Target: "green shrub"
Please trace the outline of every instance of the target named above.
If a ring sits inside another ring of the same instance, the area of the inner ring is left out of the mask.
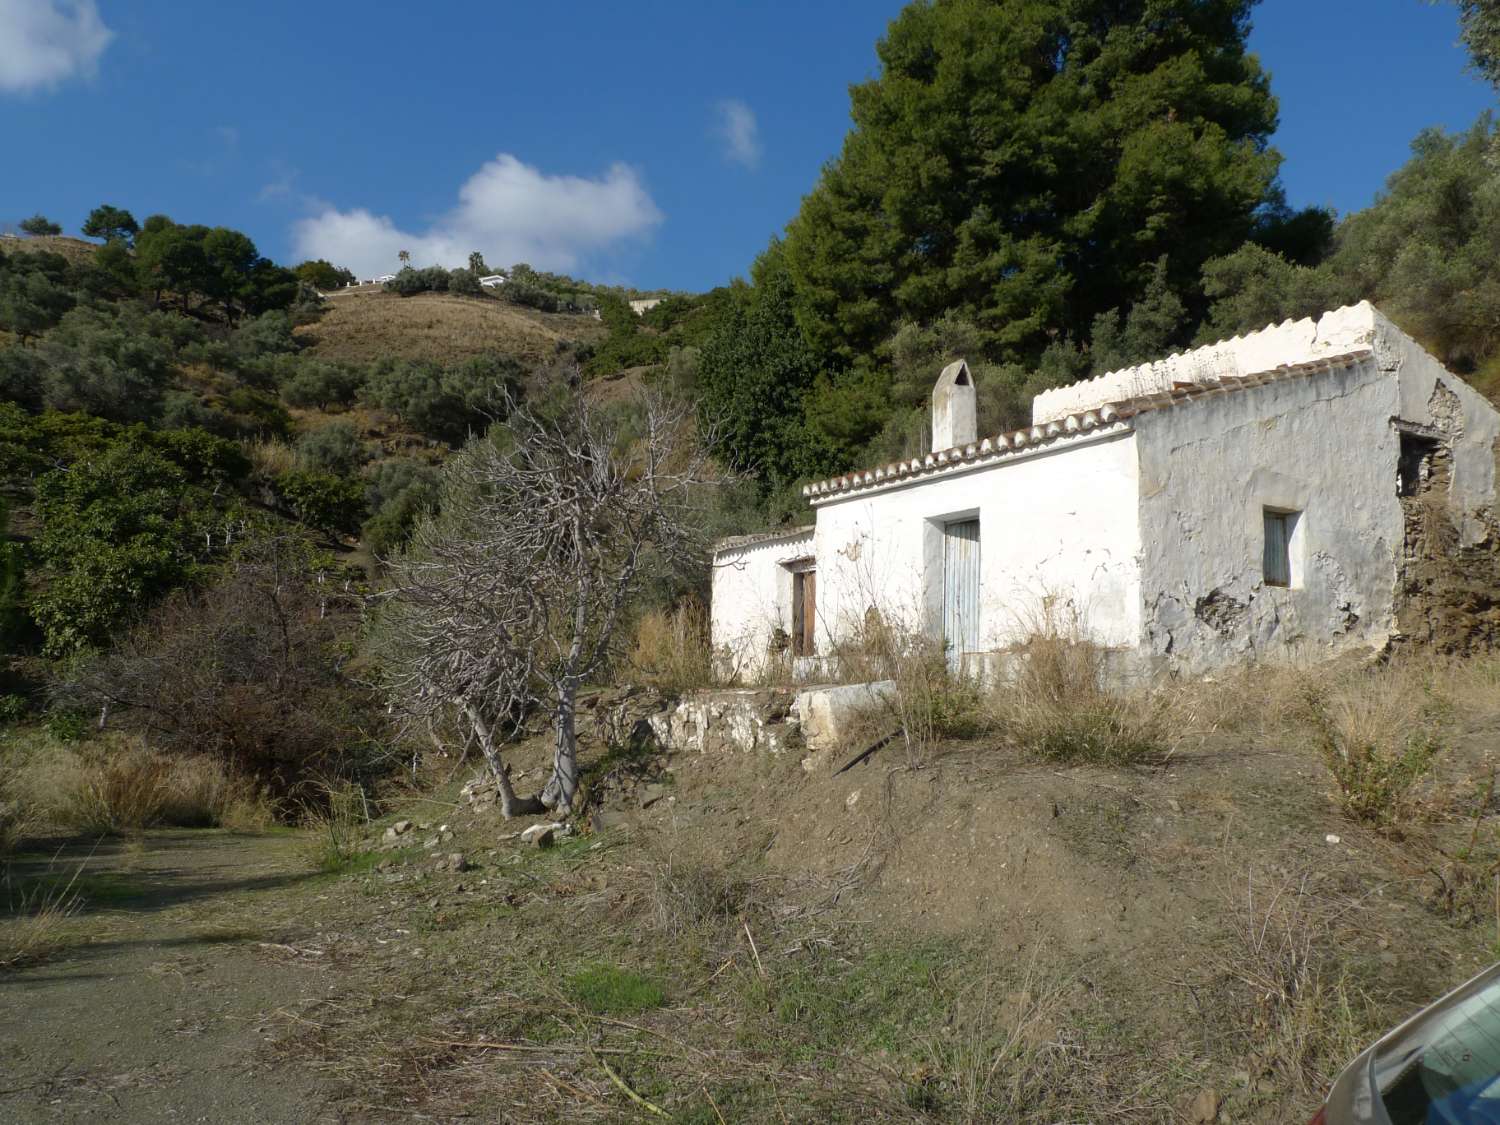
[[[1348,817],[1388,831],[1399,832],[1419,813],[1421,792],[1435,762],[1445,749],[1444,710],[1419,677],[1407,674],[1400,666],[1390,666],[1342,684],[1313,684],[1307,687],[1304,701],[1307,721],[1317,749],[1337,786],[1340,806]]]
[[[81,741],[87,732],[88,720],[81,712],[70,709],[53,710],[48,716],[45,727],[50,736],[60,742],[73,743]]]
[[[303,434],[295,444],[299,467],[305,471],[327,473],[339,476],[349,476],[365,462],[367,453],[354,426],[346,420],[337,420]]]
[[[299,520],[311,527],[329,533],[353,533],[358,530],[365,511],[364,490],[358,481],[314,471],[293,471],[276,478],[275,487],[282,501]]]

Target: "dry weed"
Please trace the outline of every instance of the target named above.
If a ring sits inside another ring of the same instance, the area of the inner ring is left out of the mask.
[[[927,1062],[921,1069],[921,1087],[913,1101],[929,1100],[946,1105],[950,1116],[964,1122],[1071,1120],[1100,1112],[1090,1082],[1088,1053],[1069,1032],[1067,1014],[1068,980],[1046,973],[1039,964],[1039,950],[1034,949],[1018,982],[1008,989],[992,966],[984,965],[975,980],[953,997],[940,1035],[927,1037],[921,1048]]]
[[[31,891],[13,898],[7,911],[8,917],[0,918],[0,972],[11,971],[42,959],[58,949],[63,943],[63,931],[68,918],[78,911],[81,897],[73,891],[76,873],[65,885],[41,884]]]
[[[1220,968],[1247,989],[1251,1000],[1239,1029],[1253,1058],[1279,1089],[1289,1085],[1305,1094],[1321,1094],[1338,1070],[1363,1047],[1371,1032],[1369,1002],[1343,974],[1332,969],[1335,959],[1334,926],[1358,906],[1355,901],[1326,894],[1311,875],[1295,875],[1276,880],[1258,879],[1252,869],[1241,891],[1230,893],[1230,911],[1235,942]]]
[[[274,822],[274,810],[265,794],[250,782],[229,773],[221,763],[206,757],[183,758],[146,750],[133,738],[105,737],[83,746],[51,745],[17,763],[15,788],[24,807],[30,807],[34,819],[87,835],[120,833],[156,826],[260,828]]]
[[[1303,697],[1306,717],[1317,749],[1334,778],[1341,807],[1348,817],[1399,834],[1421,811],[1423,792],[1436,759],[1445,749],[1446,708],[1434,694],[1424,669],[1395,661],[1358,675],[1307,684]]]
[[[627,659],[629,673],[640,681],[670,693],[676,693],[709,686],[714,683],[713,656],[709,635],[708,613],[700,602],[690,597],[670,612],[655,610],[646,612],[637,623],[633,645]]]
[[[276,439],[262,439],[245,442],[245,450],[251,464],[253,472],[260,476],[268,478],[276,477],[295,470],[297,461],[296,452],[289,443]]]
[[[1074,629],[1062,630],[1049,623],[1013,651],[1015,662],[1012,679],[997,692],[995,705],[1001,725],[1019,748],[1048,760],[1125,765],[1166,755],[1171,746],[1168,697],[1161,692],[1111,690],[1107,684],[1107,652]]]
[[[943,740],[974,738],[989,728],[991,720],[984,689],[976,678],[956,673],[950,668],[945,650],[937,639],[900,627],[872,610],[858,629],[835,646],[831,662],[841,683],[890,682],[891,690],[858,727],[859,738],[867,744],[873,738],[894,732],[905,748],[908,764],[919,765],[928,760],[935,745]]]

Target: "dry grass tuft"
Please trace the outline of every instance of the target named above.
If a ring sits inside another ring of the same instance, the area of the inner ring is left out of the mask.
[[[896,731],[906,750],[908,762],[914,765],[927,761],[934,746],[945,739],[977,738],[993,724],[983,687],[975,678],[952,671],[942,644],[934,638],[897,626],[873,610],[864,620],[859,630],[836,646],[831,658],[839,680],[848,683],[891,681],[894,691],[871,715],[859,736]]]
[[[697,599],[688,599],[671,611],[652,610],[644,614],[637,624],[633,644],[627,658],[628,672],[634,679],[669,693],[678,693],[714,684],[713,656],[707,611]]]
[[[1075,630],[1062,630],[1048,623],[1014,651],[1016,663],[1012,680],[996,694],[996,707],[1002,726],[1019,748],[1048,760],[1102,764],[1129,764],[1161,757],[1170,751],[1169,699],[1162,693],[1143,690],[1114,691],[1107,684],[1107,652]]]
[[[1397,834],[1422,811],[1424,791],[1434,764],[1445,748],[1446,707],[1434,694],[1425,668],[1394,662],[1358,675],[1308,683],[1302,696],[1306,717],[1316,748],[1336,782],[1341,809],[1351,818]]]
[[[276,439],[261,439],[245,442],[245,449],[253,470],[257,475],[268,478],[274,477],[290,472],[296,468],[297,461],[296,452],[289,443]]]
[[[11,902],[6,917],[0,919],[0,972],[11,971],[42,960],[62,946],[65,923],[80,907],[80,896],[73,891],[74,878],[62,886],[42,884]]]
[[[205,757],[177,757],[144,749],[135,739],[104,738],[84,746],[51,745],[15,764],[16,789],[23,805],[33,809],[33,819],[86,835],[117,834],[155,826],[261,828],[274,823],[275,812],[265,794],[249,781],[228,773],[221,763]]]

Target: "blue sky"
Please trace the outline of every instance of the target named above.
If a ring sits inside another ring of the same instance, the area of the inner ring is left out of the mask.
[[[847,86],[873,73],[875,41],[901,5],[897,0],[771,0],[746,4],[651,0],[632,6],[583,0],[568,4],[269,0],[237,4],[176,0],[0,0],[0,134],[8,167],[0,179],[0,223],[43,211],[73,231],[97,202],[243,229],[278,261],[322,253],[366,273],[395,266],[395,248],[411,248],[416,261],[461,258],[478,245],[494,266],[520,259],[602,281],[701,290],[739,274],[791,216],[848,127]],[[1271,72],[1282,113],[1283,178],[1293,204],[1325,203],[1347,212],[1367,204],[1425,125],[1465,128],[1496,98],[1465,70],[1453,7],[1412,0],[1265,0],[1256,11],[1252,45]]]

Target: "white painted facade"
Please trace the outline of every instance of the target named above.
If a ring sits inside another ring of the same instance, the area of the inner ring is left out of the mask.
[[[816,568],[816,652],[825,654],[859,629],[872,608],[900,627],[942,636],[945,524],[978,518],[980,539],[979,650],[962,661],[971,666],[1025,639],[1047,617],[1150,667],[1202,671],[1243,659],[1269,659],[1385,644],[1393,638],[1405,524],[1397,484],[1403,442],[1437,442],[1448,459],[1447,500],[1466,544],[1480,541],[1495,524],[1496,445],[1500,424],[1495,408],[1364,303],[1037,395],[1031,428],[975,441],[970,382],[958,363],[947,368],[934,393],[934,433],[953,440],[929,455],[808,485],[816,527],[779,538],[726,542],[715,556],[713,642],[746,680],[760,675],[790,626],[793,571]],[[1269,518],[1286,521],[1288,584],[1276,585],[1265,556]]]

